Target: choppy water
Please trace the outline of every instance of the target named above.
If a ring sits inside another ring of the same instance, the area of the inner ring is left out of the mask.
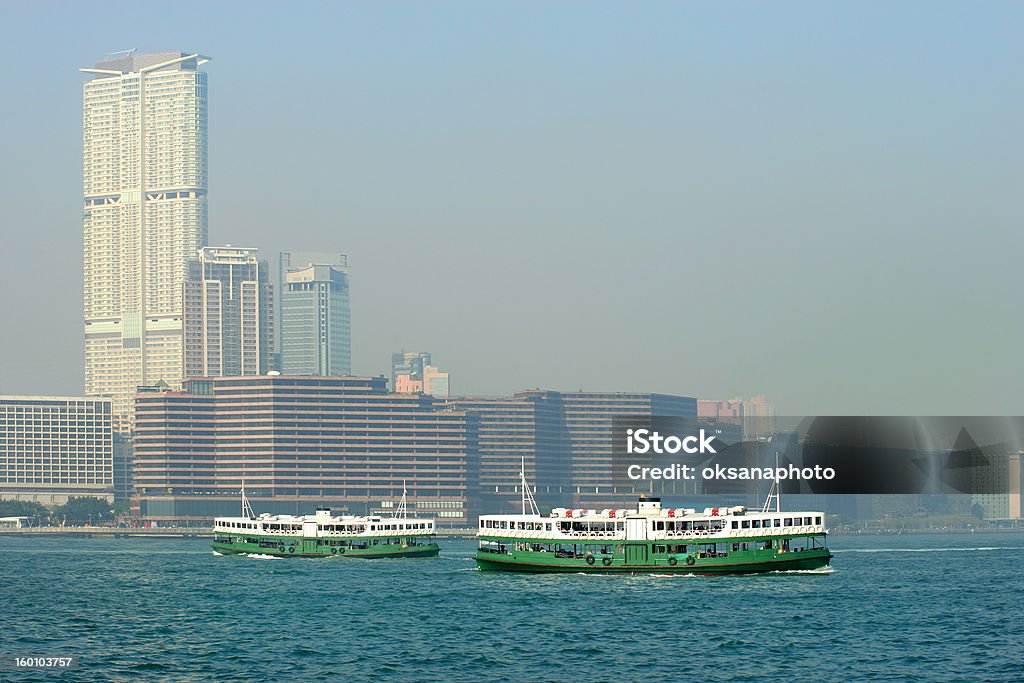
[[[401,560],[300,559],[280,560],[216,556],[205,541],[133,539],[0,539],[0,655],[77,655],[79,667],[61,674],[0,670],[0,680],[135,681],[316,681],[320,680],[481,681],[877,680],[1024,681],[1024,533],[833,538],[834,570],[829,573],[791,573],[738,577],[531,575],[483,573],[474,570],[471,541],[444,541],[440,558]]]

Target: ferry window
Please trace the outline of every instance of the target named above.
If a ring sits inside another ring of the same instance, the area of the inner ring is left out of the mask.
[[[761,524],[761,520],[752,520],[752,528],[760,528]]]
[[[816,516],[818,517],[815,517],[815,524],[817,525],[821,525],[822,522],[822,518],[820,516]]]
[[[545,531],[551,531],[552,529],[552,524],[550,523],[545,523]]]
[[[781,518],[777,518],[775,519],[774,520],[774,525],[777,529],[778,528],[782,526],[782,520]]]
[[[784,523],[785,526],[791,526],[793,522],[792,523],[792,518],[785,518]]]
[[[737,529],[739,528],[739,524],[737,520],[732,520],[731,523],[731,528],[733,529]]]
[[[805,517],[804,520],[804,524],[806,525],[810,525],[814,522],[812,522],[812,517]]]
[[[750,520],[743,520],[742,523],[742,528],[745,529],[749,529],[750,527]]]
[[[664,521],[657,521],[655,526],[656,530],[665,530],[665,525]]]
[[[740,543],[733,543],[732,546],[732,551],[735,552],[739,551],[740,547]]]
[[[617,522],[616,524],[616,528],[619,532],[620,531],[624,530],[624,522]]]

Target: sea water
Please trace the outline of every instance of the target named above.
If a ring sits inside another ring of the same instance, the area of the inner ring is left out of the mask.
[[[384,560],[318,559],[218,556],[204,540],[0,538],[0,656],[77,658],[73,669],[60,671],[1,669],[0,681],[327,681],[331,680],[464,681],[863,681],[1024,681],[1024,532],[999,533],[832,537],[833,566],[827,570],[744,576],[527,575],[476,571],[471,540],[443,541],[439,558]]]

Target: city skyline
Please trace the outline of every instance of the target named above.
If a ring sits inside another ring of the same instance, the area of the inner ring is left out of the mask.
[[[254,107],[263,80],[280,68],[256,43],[271,34],[272,20],[214,10],[195,28],[184,11],[159,29],[131,24],[145,9],[102,25],[80,8],[61,9],[78,29],[28,72],[4,74],[4,87],[23,105],[9,115],[25,141],[9,139],[1,195],[11,209],[5,231],[14,254],[47,252],[56,268],[51,279],[4,297],[2,313],[23,332],[4,341],[0,391],[27,394],[80,394],[82,373],[75,264],[81,256],[75,208],[59,197],[75,196],[76,67],[128,40],[143,51],[188,47],[214,55],[211,173],[211,243],[250,243],[268,255],[293,248],[345,250],[354,262],[354,373],[381,375],[394,348],[429,348],[459,380],[459,393],[501,395],[528,387],[663,391],[710,398],[765,393],[778,405],[777,414],[1021,412],[1012,381],[1023,369],[1011,342],[1019,333],[1020,274],[1010,259],[1020,248],[1012,180],[1020,175],[1019,97],[1010,88],[1021,47],[1008,40],[1020,9],[998,4],[972,15],[971,26],[989,37],[983,44],[944,41],[961,17],[941,7],[923,17],[901,8],[882,24],[827,8],[821,24],[792,11],[749,15],[729,25],[714,10],[702,15],[698,36],[690,9],[661,7],[630,14],[630,25],[615,26],[616,10],[555,13],[549,34],[494,7],[465,15],[489,27],[483,42],[462,26],[442,27],[446,12],[414,9],[399,19],[382,10],[305,9],[341,32],[347,52],[325,72],[316,58],[327,48],[307,39],[301,54],[313,71],[281,83],[281,98],[306,103],[302,127],[283,106]],[[369,24],[409,34],[386,54],[357,33]],[[6,26],[43,22],[45,10],[13,6],[2,9]],[[788,37],[813,25],[830,38],[779,52]],[[252,31],[253,39],[230,41],[216,35],[231,17]],[[6,292],[28,277],[26,266],[14,261],[2,277]],[[609,63],[599,47],[611,37],[623,48]],[[14,34],[3,48],[11,60],[26,44]],[[436,84],[428,107],[416,107],[426,80]],[[875,59],[863,60],[861,36],[870,36]],[[829,85],[834,70],[845,75],[842,90]],[[251,202],[256,186],[275,188]],[[496,354],[507,361],[494,373]]]

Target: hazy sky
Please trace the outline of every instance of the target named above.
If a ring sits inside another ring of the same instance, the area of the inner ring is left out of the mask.
[[[210,243],[255,246],[272,262],[281,249],[348,252],[351,266],[354,371],[386,375],[392,350],[430,350],[459,393],[499,394],[523,388],[660,391],[711,398],[768,393],[783,414],[1024,414],[1022,228],[1024,180],[1024,5],[1017,3],[298,3],[31,3],[0,0],[0,232],[2,236],[0,392],[82,393],[81,222],[81,81],[78,71],[109,52],[195,50],[210,56]]]

